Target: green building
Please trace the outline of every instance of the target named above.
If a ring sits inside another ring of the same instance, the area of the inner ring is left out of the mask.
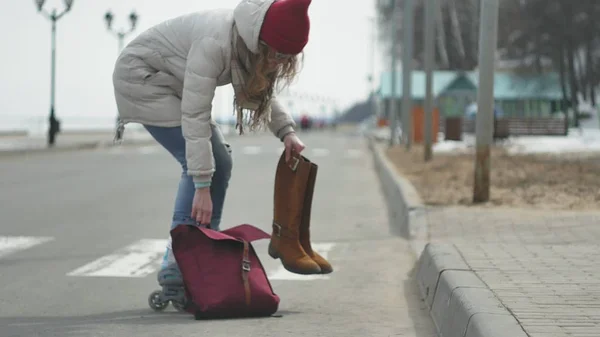
[[[555,73],[551,73],[536,75],[522,75],[510,73],[496,72],[494,80],[494,95],[496,106],[500,108],[506,117],[547,117],[558,113],[562,114],[561,105],[563,97],[559,75]],[[464,115],[466,107],[477,100],[478,73],[474,71],[467,72],[451,71],[434,71],[433,76],[432,91],[436,106],[440,111],[440,117]],[[377,93],[381,113],[384,117],[392,95],[391,88],[391,72],[384,72],[381,76],[379,89]],[[425,89],[426,77],[424,71],[412,71],[412,94],[413,105],[422,105],[425,98]],[[396,77],[396,95],[398,112],[401,112],[402,86],[402,73],[398,71]]]

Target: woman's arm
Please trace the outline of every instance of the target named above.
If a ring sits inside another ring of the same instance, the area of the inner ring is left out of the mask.
[[[283,141],[284,136],[290,133],[295,131],[294,128],[296,125],[292,117],[288,113],[284,111],[283,107],[279,101],[274,97],[271,100],[271,121],[268,126],[271,132],[278,138]]]
[[[215,170],[215,166],[211,143],[211,127],[210,127],[212,103],[217,84],[217,78],[224,68],[224,60],[221,47],[213,38],[205,37],[194,42],[189,52],[185,74],[181,106],[182,112],[182,129],[186,144],[187,174],[193,177],[194,183],[200,186],[209,185]]]

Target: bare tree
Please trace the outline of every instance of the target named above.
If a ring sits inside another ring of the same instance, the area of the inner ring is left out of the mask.
[[[498,37],[498,53],[501,61],[514,65],[514,72],[538,74],[549,71],[556,71],[559,75],[565,103],[569,102],[575,117],[575,125],[579,125],[578,104],[578,94],[596,105],[596,89],[600,83],[600,19],[600,0],[503,0],[500,5]],[[436,17],[436,61],[438,69],[461,70],[472,70],[477,66],[478,54],[479,10],[479,0],[438,0],[439,7]],[[382,6],[378,6],[378,24],[382,33],[379,37],[382,43],[390,45],[391,32],[387,28],[392,18],[390,11]],[[414,28],[415,37],[413,58],[416,69],[423,69],[423,26],[417,23]],[[415,23],[423,22],[423,0],[416,0]],[[398,0],[400,8],[395,19],[400,23],[403,2]],[[397,24],[397,39],[402,37],[402,24]]]
[[[477,49],[479,22],[479,0],[437,0],[438,7],[435,15],[436,25],[436,54],[435,58],[438,69],[471,70],[476,67],[478,58],[478,47]],[[423,27],[421,23],[424,19],[424,5],[423,0],[416,0],[415,10],[414,43],[413,56],[417,69],[423,68]],[[386,6],[387,1],[377,1],[378,26],[381,33],[379,37],[380,41],[389,47],[391,43],[390,20],[392,20],[392,14]],[[395,19],[401,24],[403,1],[397,0],[400,8]],[[399,23],[397,27],[398,31],[397,37],[401,40],[403,27]],[[403,42],[399,41],[400,47]]]
[[[520,19],[509,28],[514,39],[507,45],[506,54],[521,61],[519,72],[541,72],[550,70],[559,72],[565,101],[569,101],[573,112],[575,126],[579,126],[578,94],[595,105],[596,101],[596,89],[599,80],[597,64],[600,60],[598,52],[598,34],[600,30],[600,24],[595,20],[600,14],[600,2],[589,0],[570,1],[566,0],[511,0],[513,7],[509,9],[514,16],[519,11]]]

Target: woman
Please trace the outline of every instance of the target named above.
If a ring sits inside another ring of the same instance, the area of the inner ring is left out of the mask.
[[[180,224],[204,224],[218,231],[232,167],[231,150],[218,127],[211,117],[211,105],[216,87],[231,83],[235,93],[234,103],[237,114],[237,129],[243,134],[243,121],[252,129],[266,125],[274,135],[284,142],[287,160],[293,151],[301,152],[305,147],[294,132],[295,123],[274,97],[275,85],[283,80],[287,85],[294,79],[299,55],[308,41],[309,29],[308,9],[311,0],[243,0],[233,9],[208,10],[181,16],[162,23],[142,33],[125,48],[116,63],[113,80],[120,121],[116,139],[120,139],[126,123],[133,122],[142,124],[148,131],[181,165],[183,170],[176,197],[171,228]],[[180,289],[183,284],[169,243],[158,276],[158,283],[164,287]]]

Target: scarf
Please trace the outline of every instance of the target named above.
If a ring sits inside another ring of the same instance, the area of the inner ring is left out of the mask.
[[[241,136],[243,133],[244,112],[247,111],[247,123],[252,117],[252,113],[256,114],[262,105],[264,110],[261,119],[262,124],[271,122],[271,104],[266,104],[270,98],[265,97],[258,99],[249,97],[246,90],[246,83],[250,75],[251,60],[250,56],[250,52],[238,32],[235,23],[233,26],[231,39],[232,43],[232,49],[230,65],[231,70],[232,86],[234,90],[234,108],[236,115],[236,128]]]

